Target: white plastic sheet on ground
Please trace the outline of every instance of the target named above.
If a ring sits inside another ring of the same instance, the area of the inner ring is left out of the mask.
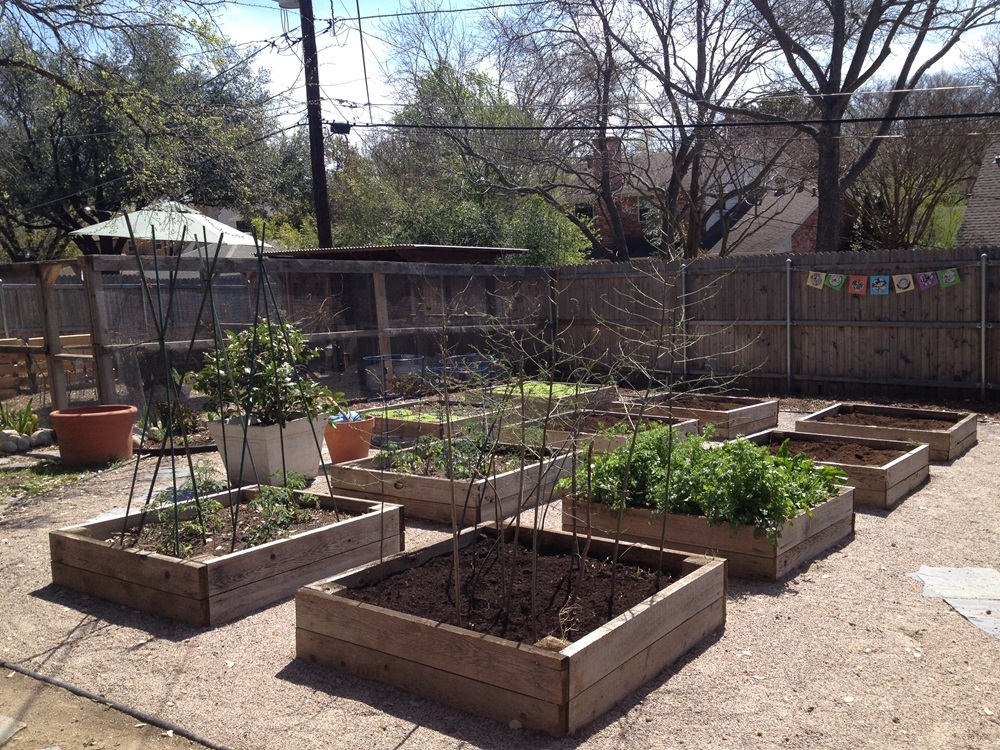
[[[957,612],[978,627],[996,637],[1000,637],[1000,571],[988,568],[958,568],[922,566],[917,572],[909,575],[924,584],[923,596],[942,598]]]

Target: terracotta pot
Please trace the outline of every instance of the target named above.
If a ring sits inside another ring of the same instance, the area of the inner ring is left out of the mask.
[[[90,464],[105,464],[115,459],[130,459],[133,454],[133,444],[132,429],[137,411],[134,405],[102,405],[87,407],[75,407],[52,411],[50,417],[55,430],[62,463],[68,466],[76,466]]]
[[[327,423],[324,434],[326,443],[332,463],[339,463],[368,457],[373,430],[376,418],[372,416],[358,421],[352,421],[338,422],[334,424]]]

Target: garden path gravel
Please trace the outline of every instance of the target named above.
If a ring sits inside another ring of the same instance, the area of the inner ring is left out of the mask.
[[[780,583],[730,582],[727,627],[572,738],[557,739],[477,718],[394,689],[294,660],[294,604],[290,600],[211,631],[179,625],[55,587],[50,583],[47,531],[83,521],[124,502],[132,475],[132,463],[7,510],[0,520],[0,659],[157,716],[229,748],[285,750],[308,748],[585,748],[589,750],[620,748],[791,748],[810,750],[854,748],[1000,748],[1000,640],[971,625],[940,599],[923,598],[920,583],[907,576],[922,565],[1000,568],[1000,423],[980,421],[979,445],[952,464],[932,464],[930,482],[890,511],[859,511],[855,537]],[[69,721],[61,701],[46,701],[40,688],[5,670],[0,673],[0,715],[32,707],[28,723]],[[406,531],[409,550],[442,536],[439,529],[411,522]],[[77,722],[105,708],[77,698]],[[782,411],[780,427],[790,430],[796,414]],[[152,747],[136,737],[119,747]],[[41,749],[14,739],[8,746],[26,750]]]

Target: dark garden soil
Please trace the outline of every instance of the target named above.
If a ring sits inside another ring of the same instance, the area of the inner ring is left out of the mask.
[[[456,479],[462,481],[472,478],[480,479],[519,469],[522,465],[521,449],[511,446],[500,446],[495,448],[488,454],[477,452],[472,456],[463,452],[459,441],[455,441],[453,449],[452,462]],[[435,461],[417,456],[410,450],[396,454],[382,453],[375,457],[371,465],[376,469],[407,474],[448,479],[447,457],[444,446],[445,442],[440,442],[441,447]],[[534,464],[544,459],[533,451],[529,451],[523,460],[525,467]]]
[[[902,429],[925,430],[946,430],[955,424],[954,420],[946,418],[903,417],[862,412],[850,412],[825,417],[817,421],[854,425],[861,425]]]
[[[816,461],[867,466],[882,466],[904,455],[907,452],[888,449],[877,449],[862,445],[829,441],[798,441],[791,438],[788,443],[789,450],[794,454],[805,454],[811,459]],[[780,444],[770,444],[769,449],[772,454],[777,453],[780,448]]]
[[[221,556],[255,546],[248,541],[248,534],[262,523],[261,515],[244,504],[240,504],[236,518],[235,546],[232,542],[234,538],[233,514],[227,508],[217,514],[223,523],[222,528],[203,537],[199,533],[181,532],[183,542],[191,545],[189,553],[183,559],[191,559]],[[145,525],[127,530],[123,541],[119,533],[107,540],[124,548],[155,552],[159,543],[164,539],[168,544],[173,534],[173,523],[159,524],[155,513],[149,512]],[[282,531],[276,538],[283,538],[333,524],[359,514],[325,509],[308,508],[308,516],[302,515],[301,519]],[[171,556],[169,552],[162,552]]]
[[[665,408],[671,405],[675,407],[693,409],[719,411],[729,411],[737,409],[744,408],[750,404],[722,399],[717,399],[699,396],[695,397],[683,397],[671,399],[654,405]]]
[[[624,415],[590,415],[582,417],[558,419],[550,422],[549,429],[562,430],[583,433],[594,433],[613,430],[617,432],[624,430],[623,434],[629,434],[632,430],[631,426],[635,423],[635,417],[628,417]],[[649,429],[670,424],[666,418],[654,419],[644,417],[640,423],[641,429]],[[629,429],[624,429],[627,425]]]
[[[206,427],[201,427],[200,429],[184,436],[174,435],[172,442],[169,436],[159,441],[154,441],[147,438],[142,445],[142,452],[151,454],[164,453],[169,453],[172,448],[175,452],[183,453],[186,445],[193,449],[210,450],[216,446]]]
[[[656,575],[647,569],[619,564],[611,618],[607,617],[611,587],[612,565],[608,562],[587,558],[582,583],[578,585],[579,568],[571,555],[539,555],[537,559],[536,602],[536,629],[530,628],[531,608],[532,556],[529,549],[510,543],[500,545],[493,539],[481,536],[478,542],[460,552],[462,609],[461,626],[474,631],[524,643],[534,643],[549,635],[573,642],[654,594],[658,590]],[[354,599],[443,623],[456,624],[452,571],[453,559],[451,554],[435,558],[426,564],[389,577],[377,585],[350,590],[349,596]],[[671,582],[665,573],[658,582],[661,590]],[[507,591],[512,581],[514,589],[507,600]],[[571,593],[576,598],[569,604]]]

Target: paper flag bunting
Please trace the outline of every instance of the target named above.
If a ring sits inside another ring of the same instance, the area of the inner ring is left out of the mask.
[[[890,277],[886,275],[876,275],[870,277],[870,294],[875,295],[888,295],[890,288]]]
[[[894,291],[899,294],[919,290],[926,291],[938,286],[949,287],[961,283],[959,269],[953,268],[913,273],[862,275],[853,275],[815,271],[807,271],[806,285],[817,289],[827,287],[839,291],[846,285],[849,292],[856,295],[887,295]]]
[[[844,285],[848,277],[844,274],[827,273],[826,276],[826,285],[829,287],[839,291]]]
[[[957,268],[951,268],[938,271],[937,276],[941,286],[946,287],[952,286],[961,282]]]
[[[916,288],[911,274],[898,274],[892,276],[893,284],[896,292],[899,293],[911,292]]]
[[[825,273],[813,271],[815,272],[809,272],[807,278],[807,286],[814,288],[823,288],[826,277]]]

